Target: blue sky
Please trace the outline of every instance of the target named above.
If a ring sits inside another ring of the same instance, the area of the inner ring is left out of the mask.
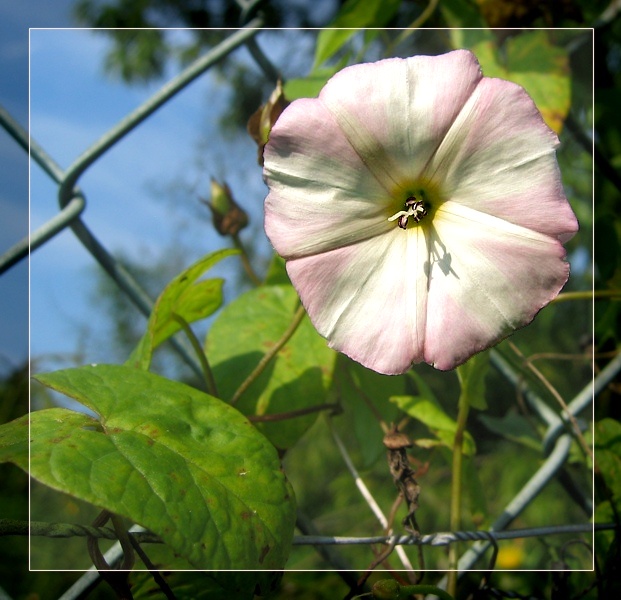
[[[161,258],[175,245],[184,247],[187,264],[228,243],[212,231],[206,209],[200,206],[198,196],[208,196],[210,177],[227,180],[238,200],[249,210],[254,227],[249,233],[261,256],[267,256],[271,250],[261,231],[262,205],[265,189],[256,160],[256,146],[246,135],[224,136],[217,127],[217,120],[226,105],[229,92],[228,84],[209,72],[188,87],[107,152],[77,181],[88,201],[83,220],[111,253],[147,262]],[[109,40],[93,31],[70,29],[31,29],[30,36],[30,126],[33,139],[64,169],[122,118],[151,96],[174,72],[148,86],[128,86],[106,75],[102,67]],[[54,356],[55,366],[70,364],[77,349],[83,353],[79,360],[90,362],[115,360],[106,354],[106,343],[91,343],[109,334],[93,299],[95,262],[68,229],[32,253],[30,264],[30,350],[33,358]],[[47,20],[42,12],[37,19],[17,12],[2,24],[19,23],[20,34],[10,44],[5,37],[0,50],[3,69],[13,70],[21,85],[2,93],[1,102],[21,124],[27,124],[28,25],[39,27],[71,25],[68,2],[55,3],[55,16]],[[2,131],[0,151],[13,155],[2,175],[1,208],[4,216],[0,232],[3,250],[26,234],[27,222],[27,162],[25,153]],[[0,278],[2,296],[0,357],[14,365],[26,358],[28,351],[26,330],[27,266],[25,261]],[[57,187],[35,163],[30,164],[30,229],[35,230],[58,212]],[[263,32],[258,40],[273,53],[284,47],[274,38],[285,34]],[[223,265],[214,275],[228,277],[231,266]],[[236,57],[251,62],[245,48],[237,50]],[[300,55],[311,56],[301,47]],[[188,32],[176,32],[181,39]],[[84,330],[90,331],[85,343]]]
[[[4,2],[0,9],[0,103],[23,127],[28,124],[28,27],[33,25],[56,27],[69,25],[69,0],[61,0],[51,3],[46,0],[30,0],[26,3]],[[0,127],[0,252],[4,252],[13,244],[26,236],[28,231],[28,161],[26,153]],[[25,361],[28,355],[28,270],[26,260],[0,277],[0,373]]]
[[[265,191],[260,169],[256,163],[256,148],[250,138],[228,139],[219,133],[216,119],[225,107],[229,91],[226,84],[208,73],[187,88],[124,138],[91,166],[78,181],[88,200],[84,220],[101,242],[113,253],[140,261],[156,260],[176,241],[188,248],[187,264],[228,243],[213,232],[206,209],[200,206],[199,195],[208,196],[210,178],[227,179],[236,197],[252,200],[254,224],[260,225],[261,206]],[[162,82],[143,87],[129,87],[102,75],[102,65],[107,45],[106,39],[89,31],[31,31],[31,134],[65,170],[84,151],[120,120],[152,95]],[[103,337],[107,332],[92,301],[94,261],[70,232],[66,230],[31,256],[31,350],[33,357],[52,352],[70,353],[75,350],[76,337],[85,324]],[[31,226],[34,230],[57,212],[56,189],[39,169],[33,167],[31,178]],[[180,194],[181,205],[174,206],[161,197],[177,180],[180,188],[194,188],[195,195]],[[83,359],[89,362],[111,360],[103,351],[105,344],[87,345]],[[205,217],[192,225],[186,222],[188,216],[197,212]],[[227,278],[230,263],[214,273]],[[264,254],[269,249],[265,239],[262,247]],[[211,140],[206,147],[200,148],[205,139]]]

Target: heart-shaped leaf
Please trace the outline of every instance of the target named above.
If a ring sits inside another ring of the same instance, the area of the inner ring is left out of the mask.
[[[297,294],[291,285],[261,286],[243,294],[223,309],[210,329],[207,339],[207,354],[222,398],[230,400],[240,385],[253,371],[259,362],[283,335],[293,320],[299,301]],[[235,406],[246,415],[265,415],[295,411],[325,403],[333,372],[336,354],[318,334],[305,315],[293,335],[240,397]],[[314,421],[318,412],[311,415],[273,422],[258,423],[257,427],[279,448],[284,449],[292,446]]]
[[[219,400],[186,385],[140,370],[121,366],[99,365],[66,370],[35,376],[41,383],[79,401],[99,415],[99,419],[61,408],[36,411],[0,428],[0,458],[14,462],[44,484],[131,519],[157,534],[178,554],[200,569],[282,569],[288,556],[295,520],[295,506],[293,492],[282,471],[275,449],[237,410]],[[30,422],[30,466],[27,445],[28,418]]]

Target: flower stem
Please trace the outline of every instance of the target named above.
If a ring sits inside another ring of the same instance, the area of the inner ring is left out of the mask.
[[[598,290],[594,291],[588,290],[582,291],[566,292],[560,293],[557,297],[552,300],[552,303],[556,303],[573,300],[589,300],[594,299],[617,298],[621,298],[621,290],[612,290]]]
[[[463,450],[463,442],[470,405],[468,394],[462,393],[459,400],[457,423],[453,445],[451,502],[450,517],[450,531],[459,531],[461,527],[462,470]],[[456,593],[457,579],[457,572],[459,549],[457,543],[452,543],[449,549],[449,571],[447,575],[447,591],[454,597]]]
[[[341,405],[334,403],[325,403],[301,409],[286,412],[258,415],[248,415],[247,417],[250,422],[273,422],[292,419],[322,411],[331,411],[330,414],[333,415],[342,412]]]
[[[431,16],[437,7],[439,0],[429,0],[428,4],[421,14],[405,29],[395,39],[391,44],[389,44],[385,52],[386,57],[387,56],[393,53],[394,48],[403,42],[426,22]]]
[[[241,254],[240,256],[241,258],[242,264],[249,278],[254,285],[258,286],[262,284],[262,280],[260,278],[256,273],[253,268],[249,260],[248,254],[238,234],[236,233],[231,236],[233,240],[235,247],[240,250]]]
[[[173,313],[172,317],[182,328],[189,340],[198,357],[204,377],[207,390],[209,394],[215,397],[218,397],[216,382],[205,353],[199,341],[191,328],[185,319],[177,314]]]
[[[297,329],[306,313],[304,308],[301,304],[294,315],[291,323],[281,337],[269,351],[264,355],[255,368],[241,384],[230,400],[230,404],[234,405],[248,388],[261,374],[269,363],[283,346],[288,342]]]

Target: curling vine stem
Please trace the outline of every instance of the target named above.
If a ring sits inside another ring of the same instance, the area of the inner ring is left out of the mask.
[[[304,307],[300,305],[294,315],[290,324],[281,337],[267,353],[262,358],[254,369],[241,384],[230,400],[230,404],[234,405],[248,388],[261,374],[265,369],[268,364],[276,355],[282,347],[286,344],[296,331],[306,313]]]
[[[120,516],[110,512],[110,518],[112,522],[114,530],[117,536],[123,551],[123,560],[120,569],[130,571],[133,567],[135,562],[134,549],[128,532],[123,522],[123,520]]]

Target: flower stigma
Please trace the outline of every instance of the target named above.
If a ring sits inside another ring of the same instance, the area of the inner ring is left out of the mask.
[[[405,210],[399,211],[392,216],[388,218],[388,221],[392,221],[396,220],[399,227],[405,230],[410,217],[416,223],[420,222],[427,214],[427,210],[425,209],[423,201],[417,200],[415,196],[409,196],[405,203]]]

